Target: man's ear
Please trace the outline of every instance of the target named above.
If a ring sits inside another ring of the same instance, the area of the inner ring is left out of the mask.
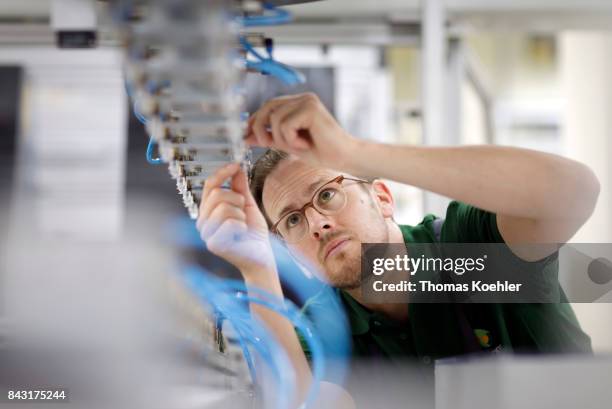
[[[378,204],[382,212],[383,217],[387,218],[388,217],[392,218],[394,214],[394,201],[393,196],[388,186],[382,180],[378,180],[378,179],[372,182],[373,193]]]

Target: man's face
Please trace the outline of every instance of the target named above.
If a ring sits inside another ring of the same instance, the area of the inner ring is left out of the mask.
[[[324,215],[311,207],[305,209],[309,227],[303,238],[298,243],[288,244],[290,251],[307,260],[325,275],[325,279],[332,285],[339,288],[349,289],[359,287],[361,280],[361,243],[389,243],[389,232],[387,222],[379,204],[379,199],[370,186],[351,181],[344,181],[342,185],[347,197],[346,206],[339,212],[332,215]],[[293,157],[280,162],[266,180],[263,191],[263,205],[272,223],[276,223],[287,208],[291,210],[299,209],[311,199],[315,190],[339,175],[338,171],[311,166]]]

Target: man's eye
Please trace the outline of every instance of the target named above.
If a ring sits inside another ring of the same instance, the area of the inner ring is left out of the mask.
[[[335,189],[325,189],[319,193],[318,198],[319,203],[323,204],[327,203],[332,200],[336,193]]]
[[[328,203],[333,199],[336,194],[336,190],[334,189],[326,189],[319,193],[318,201],[319,199],[319,204],[324,204]]]
[[[289,215],[288,214],[286,221],[287,228],[291,228],[295,227],[301,223],[302,217],[300,213],[294,213]]]

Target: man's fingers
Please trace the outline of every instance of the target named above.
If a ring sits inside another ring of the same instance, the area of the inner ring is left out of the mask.
[[[308,132],[304,133],[299,132],[310,128],[311,124],[312,115],[309,111],[301,109],[294,109],[285,116],[280,126],[280,133],[282,134],[284,143],[292,150],[302,150],[310,147],[310,141],[304,138],[304,134],[308,134]]]
[[[248,128],[245,140],[249,143],[268,147],[273,146],[289,152],[308,148],[311,144],[300,136],[300,130],[307,130],[310,125],[311,118],[314,114],[313,109],[316,105],[317,100],[313,103],[313,94],[305,93],[287,97],[277,98],[267,102],[255,113],[252,125]]]
[[[284,123],[287,116],[296,111],[300,110],[301,105],[299,100],[288,102],[276,108],[270,115],[270,125],[275,146],[282,150],[290,152],[292,147],[287,142],[283,134],[282,129]]]
[[[264,104],[254,115],[254,119],[252,123],[251,129],[257,141],[257,144],[264,147],[267,147],[271,145],[273,139],[271,133],[266,129],[269,124],[269,115],[277,106],[283,103],[281,100],[271,100]]]
[[[202,194],[202,204],[206,201],[211,190],[215,188],[220,187],[224,182],[226,180],[232,176],[240,169],[240,165],[237,163],[231,163],[217,170],[213,175],[206,179],[204,187]]]
[[[201,205],[198,219],[196,223],[197,228],[200,229],[201,225],[209,218],[212,211],[222,203],[227,203],[239,208],[244,208],[245,202],[245,198],[243,195],[231,190],[225,189],[219,187],[211,190],[206,200]]]
[[[200,234],[203,240],[207,242],[213,237],[221,226],[231,220],[244,222],[246,226],[246,216],[244,210],[228,203],[222,203],[213,210],[208,218],[201,224]]]
[[[250,205],[255,204],[255,202],[249,187],[248,180],[245,172],[241,170],[234,175],[232,179],[232,190],[241,196],[245,200],[244,205]]]
[[[283,105],[302,99],[304,94],[300,94],[296,95],[292,95],[275,98],[265,103],[253,116],[253,121],[249,129],[251,130],[246,134],[248,139],[250,133],[254,134],[258,144],[265,147],[271,146],[273,139],[272,134],[267,129],[270,125],[270,114]]]

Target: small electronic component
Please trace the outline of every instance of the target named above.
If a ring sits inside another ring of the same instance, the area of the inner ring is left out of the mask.
[[[197,218],[204,180],[219,168],[230,162],[240,162],[248,169],[250,156],[243,142],[245,123],[243,117],[244,96],[240,85],[245,74],[245,61],[239,50],[239,22],[231,16],[243,15],[240,2],[221,0],[194,1],[188,0],[118,1],[114,3],[113,13],[125,48],[125,65],[126,87],[133,101],[136,115],[144,123],[151,140],[147,154],[150,163],[167,163],[171,177],[176,180],[177,189],[191,217]]]
[[[191,217],[197,219],[203,181],[217,169],[230,162],[240,162],[245,170],[249,169],[251,156],[243,141],[246,124],[244,109],[245,102],[243,81],[247,71],[270,75],[289,85],[301,83],[305,80],[299,72],[274,60],[272,55],[273,41],[252,29],[263,26],[286,23],[292,18],[287,11],[277,8],[278,1],[264,2],[257,0],[113,0],[112,13],[125,49],[125,68],[126,88],[134,103],[134,114],[145,126],[150,138],[146,159],[152,164],[167,163],[171,177],[176,179],[177,189]],[[260,54],[254,47],[265,47],[266,55]],[[285,1],[281,4],[290,4],[301,1]]]

